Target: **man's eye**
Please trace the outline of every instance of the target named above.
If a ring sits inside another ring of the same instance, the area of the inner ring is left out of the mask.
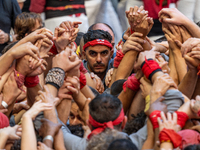
[[[70,114],[70,118],[73,119],[76,117],[72,114]]]
[[[90,54],[90,56],[94,57],[98,54],[97,53],[92,51],[93,52],[88,53]]]
[[[107,55],[108,53],[108,51],[104,51],[100,53],[103,55]]]

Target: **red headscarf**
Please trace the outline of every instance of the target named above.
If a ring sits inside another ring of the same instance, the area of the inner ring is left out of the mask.
[[[108,41],[104,39],[95,39],[95,40],[87,42],[83,47],[84,52],[86,48],[90,46],[101,45],[103,45],[109,47],[111,50],[113,48],[112,44]]]
[[[8,117],[4,114],[0,112],[0,129],[6,127],[10,126],[9,125],[9,121]]]
[[[88,139],[90,139],[92,135],[94,135],[98,134],[102,132],[107,128],[115,129],[113,128],[115,127],[113,126],[118,125],[123,121],[124,117],[124,113],[123,108],[122,108],[120,113],[118,117],[113,121],[106,122],[102,123],[100,123],[93,119],[91,115],[89,115],[89,123],[94,127],[96,127],[96,129],[95,129],[88,135]]]

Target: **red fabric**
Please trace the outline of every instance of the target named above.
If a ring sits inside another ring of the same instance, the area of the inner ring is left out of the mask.
[[[112,44],[108,41],[104,39],[95,39],[95,40],[87,42],[83,47],[83,51],[84,50],[88,47],[91,46],[99,45],[103,45],[108,47],[112,49],[113,48]]]
[[[126,93],[126,89],[127,87],[133,91],[138,91],[140,87],[140,81],[136,78],[134,74],[132,74],[132,75],[128,77],[127,82],[126,80],[123,84],[123,89]]]
[[[81,73],[82,72],[84,74],[86,74],[88,72],[86,68],[84,66],[82,61],[79,69]]]
[[[187,114],[184,112],[182,112],[176,111],[177,115],[177,124],[181,126],[182,129],[184,127],[186,122],[189,118]]]
[[[151,74],[152,73],[156,70],[159,69],[161,70],[161,68],[157,62],[153,60],[147,60],[145,57],[145,62],[143,66],[142,67],[142,71],[148,80],[149,78],[149,77]]]
[[[200,116],[200,109],[197,114],[198,114],[199,118]]]
[[[156,110],[154,111],[150,114],[149,119],[150,119],[153,126],[153,128],[154,130],[159,127],[158,120],[157,122],[158,117],[161,118],[161,114],[160,116],[161,111]]]
[[[162,143],[164,141],[171,141],[171,144],[172,142],[174,148],[180,147],[181,149],[182,147],[182,137],[173,130],[171,129],[167,129],[165,128],[160,132],[159,137],[160,143]]]
[[[107,128],[115,129],[114,128],[114,126],[118,125],[123,121],[124,117],[124,112],[123,108],[122,108],[120,113],[118,117],[113,121],[106,122],[104,123],[100,123],[93,119],[91,115],[89,115],[89,123],[94,127],[96,127],[96,129],[95,129],[88,135],[88,139],[90,139],[92,135],[94,135],[98,134],[102,132]]]
[[[130,27],[130,33],[133,34],[134,32]]]
[[[50,52],[55,55],[58,54],[57,49],[54,43],[50,50],[49,52]]]
[[[9,125],[9,120],[7,116],[1,112],[0,113],[0,129],[5,128],[3,127],[8,127]]]
[[[116,55],[114,59],[114,64],[112,65],[116,68],[118,68],[119,65],[124,56],[123,52],[121,51],[123,50],[117,50]]]
[[[45,10],[46,0],[31,0],[30,6],[29,9],[31,12],[40,13],[44,12]]]
[[[31,77],[26,77],[25,79],[25,83],[24,83],[27,88],[31,88],[35,86],[39,83],[39,77],[37,76],[29,76]]]
[[[186,130],[182,130],[177,133],[182,137],[182,148],[184,148],[190,145],[197,144],[199,144],[200,142],[200,133],[196,131],[188,129],[184,129]]]
[[[24,91],[22,87],[23,87],[25,78],[26,77],[14,69],[14,74],[15,80],[19,89],[23,91]]]
[[[85,75],[81,72],[80,73],[80,78],[79,76],[80,84],[80,89],[82,89],[86,84],[86,79]]]
[[[200,76],[200,63],[197,68],[198,72],[197,75]]]
[[[69,5],[57,7],[46,7],[46,10],[55,10],[53,11],[57,10],[64,11],[62,10],[73,9],[85,8],[85,6],[80,4],[75,4],[73,5]]]
[[[156,0],[143,0],[144,4],[144,8],[147,12],[148,10],[148,16],[153,18],[154,19],[159,19],[158,15],[159,11],[163,8],[169,8],[170,0],[167,0],[167,4],[166,6],[162,6],[162,4],[164,0],[160,0],[160,4],[158,5],[156,2]]]

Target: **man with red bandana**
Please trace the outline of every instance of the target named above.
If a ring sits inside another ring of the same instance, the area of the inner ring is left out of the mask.
[[[113,68],[113,61],[112,57],[113,53],[113,47],[111,43],[112,39],[112,37],[107,31],[99,30],[89,30],[83,37],[84,39],[83,54],[85,56],[85,60],[83,61],[84,65],[84,66],[88,71],[89,72],[93,72],[100,77],[103,83],[105,88],[105,78],[107,71],[111,68]]]

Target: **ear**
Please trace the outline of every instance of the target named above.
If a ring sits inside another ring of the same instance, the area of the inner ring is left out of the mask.
[[[91,123],[90,125],[89,120],[87,120],[87,124],[91,131],[92,131],[92,128],[93,130]]]
[[[82,51],[82,59],[85,59],[87,62],[86,55],[86,51]]]
[[[112,57],[114,52],[114,48],[112,48],[110,52],[110,60]]]
[[[121,131],[124,129],[127,122],[127,116],[124,116],[124,118],[122,122],[121,129]]]

